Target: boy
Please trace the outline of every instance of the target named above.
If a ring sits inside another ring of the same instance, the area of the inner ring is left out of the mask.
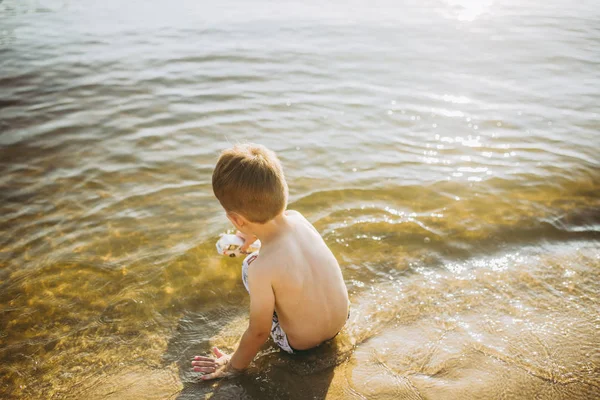
[[[347,320],[349,309],[348,293],[337,261],[315,228],[298,211],[285,211],[288,198],[288,189],[280,162],[274,153],[261,145],[247,144],[236,146],[222,153],[214,170],[212,180],[214,193],[226,212],[227,216],[245,240],[242,250],[247,249],[258,237],[262,245],[260,252],[249,255],[244,261],[242,271],[244,283],[250,295],[250,316],[249,325],[233,355],[227,355],[213,348],[216,358],[196,356],[192,362],[193,371],[205,373],[204,380],[231,376],[246,369],[270,334],[279,346],[288,353],[313,348],[336,336]]]

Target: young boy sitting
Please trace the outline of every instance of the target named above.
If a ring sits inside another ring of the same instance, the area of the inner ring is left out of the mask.
[[[276,344],[289,353],[313,348],[336,336],[346,322],[349,311],[348,294],[339,265],[334,256],[317,231],[299,212],[287,210],[288,188],[280,162],[274,153],[261,145],[248,144],[236,146],[223,152],[218,161],[212,176],[213,191],[226,212],[227,216],[245,240],[242,251],[259,238],[262,244],[261,250],[248,256],[243,262],[242,273],[244,284],[250,295],[250,310],[249,325],[233,355],[227,355],[213,348],[216,358],[196,356],[192,362],[193,370],[205,373],[201,378],[205,380],[231,376],[247,368],[270,334]]]

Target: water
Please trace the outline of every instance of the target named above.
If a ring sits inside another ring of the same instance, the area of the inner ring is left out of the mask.
[[[600,196],[600,6],[595,1],[482,1],[452,0],[350,2],[184,1],[2,1],[0,11],[0,397],[36,399],[231,398],[426,399],[503,398],[590,399],[600,394]],[[339,259],[353,302],[350,324],[334,343],[306,356],[288,357],[268,343],[247,376],[214,384],[197,383],[187,361],[215,345],[231,351],[246,324],[248,300],[240,280],[239,260],[218,257],[213,247],[219,233],[230,228],[211,191],[210,176],[219,150],[242,140],[262,143],[278,152],[288,176],[292,207],[312,221]]]

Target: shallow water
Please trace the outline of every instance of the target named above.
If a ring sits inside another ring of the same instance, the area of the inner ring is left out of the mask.
[[[600,6],[595,2],[494,0],[302,2],[227,1],[214,5],[190,1],[2,1],[0,9],[0,397],[38,399],[220,398],[437,399],[486,398],[591,399],[600,394],[600,156]],[[215,255],[216,235],[230,228],[211,191],[210,176],[219,150],[237,141],[260,141],[278,152],[290,183],[291,205],[314,223],[338,258],[351,295],[352,316],[344,332],[332,344],[293,359],[268,343],[247,376],[212,384],[198,383],[187,367],[191,355],[207,353],[213,344],[231,350],[246,325],[248,300],[240,280],[239,261]]]

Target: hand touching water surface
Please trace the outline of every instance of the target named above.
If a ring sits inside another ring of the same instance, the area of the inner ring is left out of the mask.
[[[241,371],[234,369],[230,363],[231,356],[222,352],[215,346],[212,350],[216,357],[195,356],[191,363],[194,372],[201,372],[205,374],[201,376],[201,380],[208,380],[220,378],[225,378],[234,376],[240,373]],[[244,243],[240,248],[241,252],[246,252],[250,245],[257,241],[257,237],[253,235],[249,235],[237,230],[236,235],[243,239]]]
[[[192,362],[193,371],[198,372],[204,372],[205,374],[201,376],[201,380],[206,380],[231,377],[236,375],[240,372],[236,370],[230,365],[231,356],[221,352],[216,346],[212,350],[216,357],[217,358],[200,356],[195,356]]]

